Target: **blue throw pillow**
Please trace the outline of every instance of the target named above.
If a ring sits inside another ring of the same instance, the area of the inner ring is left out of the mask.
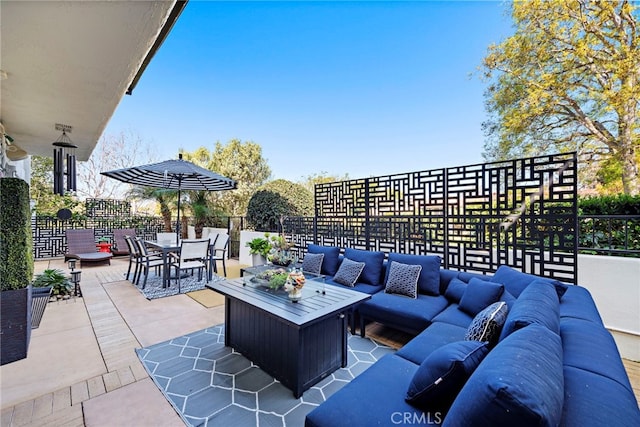
[[[443,426],[462,426],[471,424],[481,426],[560,426],[564,400],[564,382],[562,358],[563,351],[560,337],[542,326],[530,325],[513,333],[492,350],[468,380],[450,408],[444,420]]]
[[[366,264],[359,280],[360,282],[372,285],[381,285],[382,276],[381,278],[384,258],[384,253],[377,251],[370,251],[347,248],[345,250],[344,256],[354,261],[363,262]]]
[[[336,282],[346,286],[353,287],[358,280],[365,266],[364,262],[356,262],[349,259],[348,258],[344,258],[338,270],[332,280]]]
[[[392,261],[410,265],[420,265],[422,268],[418,282],[419,293],[436,296],[440,295],[440,274],[441,258],[438,256],[419,255],[392,253],[389,253],[388,259],[389,263]],[[388,277],[389,273],[389,269],[387,269],[386,277]]]
[[[385,292],[387,293],[405,296],[412,298],[417,298],[418,289],[417,288],[418,280],[422,267],[419,265],[408,265],[393,261],[390,261],[389,274],[385,286]]]
[[[414,375],[407,392],[405,400],[420,409],[446,411],[450,406],[470,376],[489,352],[486,343],[471,341],[460,341],[447,344],[433,351],[422,363]]]
[[[324,254],[324,256],[322,264],[321,273],[330,276],[334,276],[338,269],[340,261],[339,262],[340,248],[333,246],[321,246],[313,244],[308,244],[308,253],[318,254],[320,253]]]
[[[465,291],[468,284],[465,282],[457,278],[453,278],[449,283],[445,292],[445,296],[450,302],[454,303],[459,304],[460,301]]]
[[[502,340],[514,331],[534,323],[544,326],[554,333],[559,334],[560,330],[559,302],[554,285],[545,280],[537,280],[528,285],[516,300],[507,318],[499,340]]]
[[[504,286],[501,284],[490,282],[475,278],[472,278],[466,288],[459,303],[459,309],[460,309],[473,317],[489,305],[499,300],[504,290]]]
[[[500,335],[506,320],[509,309],[506,302],[500,301],[490,305],[476,315],[469,326],[465,335],[465,340],[470,340],[484,342],[488,342],[491,349],[499,342]]]
[[[567,289],[567,285],[560,282],[554,279],[545,278],[531,274],[521,272],[503,264],[490,279],[493,282],[505,284],[505,289],[509,291],[515,298],[518,298],[522,291],[531,283],[536,280],[544,280],[554,285],[559,299],[561,298]]]

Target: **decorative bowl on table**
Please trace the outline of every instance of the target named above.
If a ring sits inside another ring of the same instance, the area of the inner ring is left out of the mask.
[[[269,288],[273,290],[277,290],[284,285],[288,277],[288,272],[283,268],[273,269],[267,270],[258,274],[251,279],[253,282],[265,287]]]

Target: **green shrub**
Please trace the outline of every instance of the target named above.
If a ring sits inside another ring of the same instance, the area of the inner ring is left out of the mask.
[[[247,221],[258,231],[279,231],[280,219],[284,216],[308,216],[313,215],[314,205],[313,195],[304,186],[289,181],[280,179],[268,183],[261,187],[250,199],[247,210]]]
[[[24,180],[17,178],[0,178],[0,274],[1,290],[14,290],[24,288],[30,284],[33,274],[33,266],[31,219],[29,191],[29,186]]]
[[[585,197],[578,200],[579,215],[640,215],[640,196],[634,196],[622,194],[616,195],[609,195]]]

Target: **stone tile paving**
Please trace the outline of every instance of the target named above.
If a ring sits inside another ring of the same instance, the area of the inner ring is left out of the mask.
[[[189,426],[298,426],[303,425],[306,414],[386,354],[394,352],[391,348],[377,343],[372,340],[349,335],[348,367],[338,370],[305,392],[301,398],[295,399],[291,391],[240,354],[224,346],[224,325],[218,325],[161,343],[136,350],[140,359],[162,392]]]

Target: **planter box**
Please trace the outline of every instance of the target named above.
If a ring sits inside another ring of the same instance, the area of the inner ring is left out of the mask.
[[[32,288],[32,301],[31,305],[32,309],[32,318],[31,323],[32,329],[38,328],[44,314],[46,307],[51,295],[52,287],[51,286],[47,287],[38,287]]]
[[[0,294],[0,311],[2,315],[0,319],[0,365],[2,365],[26,358],[31,334],[31,285],[26,288],[17,290],[3,291]]]

